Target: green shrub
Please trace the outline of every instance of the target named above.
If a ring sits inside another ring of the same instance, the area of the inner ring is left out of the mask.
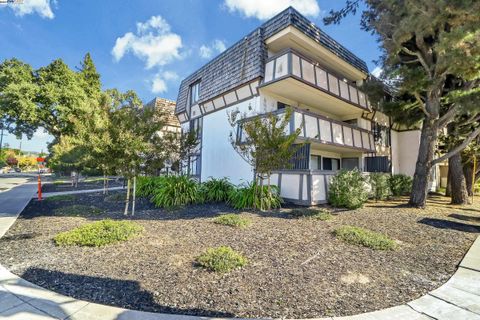
[[[53,196],[44,198],[44,201],[50,202],[59,201],[71,201],[75,200],[75,196],[73,195],[55,195],[57,196]]]
[[[210,178],[209,180],[201,184],[199,191],[199,202],[226,202],[230,193],[234,188],[234,187],[227,178],[218,179]]]
[[[98,215],[102,213],[103,213],[103,211],[97,207],[93,206],[74,204],[75,205],[66,206],[54,209],[53,211],[55,215],[74,216],[87,216]]]
[[[127,221],[102,220],[84,225],[69,231],[57,234],[54,238],[54,242],[59,246],[70,246],[74,245],[81,246],[98,247],[122,241],[128,240],[138,235],[143,231],[144,228],[135,223]]]
[[[408,195],[411,193],[413,180],[412,177],[402,174],[394,174],[396,175],[392,175],[389,179],[389,183],[390,189],[393,195],[393,196],[397,196]]]
[[[203,267],[211,271],[225,273],[237,268],[240,268],[246,265],[248,261],[243,255],[237,252],[230,247],[226,246],[222,246],[217,248],[211,248],[197,258],[197,263]]]
[[[186,176],[165,176],[154,191],[151,200],[156,207],[171,208],[194,203],[198,201],[198,196],[199,184],[193,179]]]
[[[357,169],[353,170],[340,170],[331,180],[328,192],[328,202],[335,207],[342,207],[350,209],[356,209],[362,207],[364,203],[368,200],[368,195],[367,186],[368,188],[367,179]]]
[[[397,247],[395,241],[383,234],[357,227],[351,226],[343,226],[336,229],[334,232],[337,237],[346,242],[351,244],[360,245],[376,250],[393,250]]]
[[[384,200],[390,195],[389,174],[381,173],[370,173],[369,178],[371,189],[371,194],[373,199],[376,200]]]
[[[136,192],[136,196],[148,198],[154,195],[155,192],[160,186],[164,181],[166,177],[164,176],[138,176],[137,179]]]
[[[254,182],[248,183],[250,184],[245,184],[237,188],[232,190],[229,195],[228,203],[233,207],[238,210],[245,209],[254,209],[254,208],[262,210],[280,208],[283,200],[280,196],[280,189],[276,186],[271,186],[271,191],[269,194],[267,186],[263,186],[262,190],[257,189],[257,193],[260,194],[260,197],[255,198],[255,192],[256,188],[260,188],[260,186],[254,187],[256,186]]]
[[[296,208],[298,209],[294,209],[289,213],[292,215],[299,218],[308,218],[322,221],[326,221],[332,219],[332,215],[327,211],[323,209],[319,209],[303,208]]]
[[[225,214],[213,219],[214,223],[219,224],[235,227],[241,228],[245,228],[247,227],[251,224],[251,220],[247,218],[242,217],[236,214]]]

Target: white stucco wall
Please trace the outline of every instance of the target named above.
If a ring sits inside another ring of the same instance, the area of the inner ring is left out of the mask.
[[[392,130],[392,157],[393,173],[397,174],[402,173],[410,176],[414,175],[416,163],[418,155],[419,146],[420,140],[420,131],[416,130],[399,132]]]
[[[234,149],[231,144],[229,139],[230,133],[233,129],[229,123],[227,113],[237,109],[241,112],[245,112],[252,115],[258,112],[264,112],[273,108],[274,104],[264,97],[259,96],[207,115],[203,119],[202,146],[201,180],[204,181],[211,177],[219,178],[228,177],[232,183],[237,184],[251,181],[253,177],[253,168],[244,160],[240,156]],[[253,109],[249,112],[249,108]]]

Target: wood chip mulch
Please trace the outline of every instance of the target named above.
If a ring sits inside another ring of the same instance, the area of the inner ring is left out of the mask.
[[[138,201],[136,216],[123,217],[123,203],[97,193],[76,195],[74,201],[40,202],[33,200],[5,236],[0,239],[0,263],[27,280],[60,293],[80,299],[137,310],[223,317],[278,317],[301,318],[350,315],[395,306],[417,298],[447,281],[480,231],[480,205],[471,205],[463,208],[448,205],[448,199],[439,196],[431,198],[427,210],[409,208],[401,205],[407,200],[369,203],[362,209],[351,211],[335,211],[333,219],[326,221],[288,216],[289,208],[269,213],[242,212],[238,213],[253,220],[251,226],[245,229],[238,229],[213,223],[212,219],[219,214],[237,212],[224,205],[196,205],[173,211],[156,210],[146,199]],[[105,218],[134,220],[145,228],[143,235],[130,241],[101,248],[56,247],[51,239],[58,233],[94,220]],[[194,265],[195,258],[208,248],[227,245],[243,253],[251,263],[245,267],[223,275],[209,272]],[[334,237],[332,230],[343,225],[353,225],[384,233],[398,242],[399,248],[395,251],[377,251],[344,243]],[[105,210],[103,214],[83,217],[55,215],[54,209],[74,204],[90,205]]]

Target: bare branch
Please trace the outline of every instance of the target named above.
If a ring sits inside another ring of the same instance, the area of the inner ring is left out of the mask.
[[[416,99],[419,104],[419,107],[429,119],[431,117],[430,113],[426,110],[424,101],[422,99],[418,92],[415,92],[413,93]]]
[[[457,107],[454,103],[449,109],[443,116],[439,118],[438,123],[439,129],[441,129],[445,127],[454,117],[458,109],[458,105]]]
[[[400,48],[406,53],[413,56],[416,56],[423,67],[427,73],[431,80],[432,76],[430,68],[421,54],[417,52],[415,52],[403,46]]]
[[[432,161],[432,166],[433,166],[451,157],[461,151],[480,134],[480,126],[479,126],[472,132],[470,134],[461,144],[457,146],[447,153],[440,157]]]

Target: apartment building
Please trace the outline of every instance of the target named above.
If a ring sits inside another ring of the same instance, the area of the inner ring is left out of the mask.
[[[304,157],[287,170],[280,170],[272,176],[272,181],[280,187],[282,197],[293,202],[308,205],[326,202],[329,180],[340,168],[351,169],[355,168],[367,172],[387,172],[413,175],[418,151],[420,132],[416,130],[408,130],[392,122],[390,118],[373,107],[360,87],[370,76],[366,63],[320,29],[294,9],[290,7],[263,24],[208,63],[183,80],[180,87],[175,111],[183,130],[195,130],[199,138],[199,146],[189,159],[190,172],[202,181],[212,177],[228,177],[235,184],[253,180],[253,168],[238,155],[230,143],[232,133],[240,143],[245,138],[240,126],[232,128],[228,120],[228,113],[237,110],[253,116],[273,112],[281,115],[289,105],[294,110],[289,127],[290,132],[302,126],[299,141],[307,142],[300,151]]]

